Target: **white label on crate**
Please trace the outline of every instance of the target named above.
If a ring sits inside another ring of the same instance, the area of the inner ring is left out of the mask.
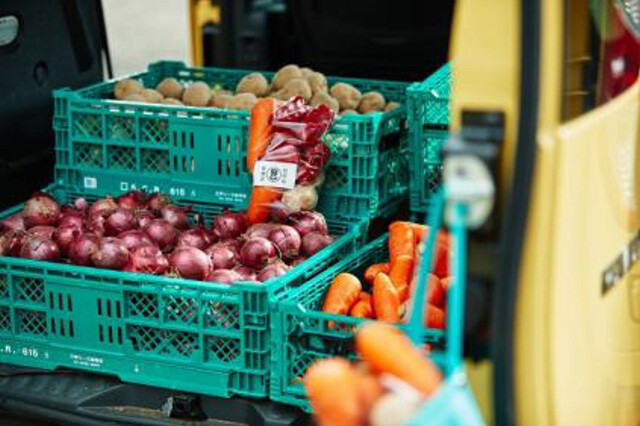
[[[297,165],[295,164],[269,161],[257,161],[255,164],[253,174],[254,186],[263,186],[290,189],[294,188],[297,172]]]
[[[102,358],[98,357],[84,355],[80,355],[72,353],[71,352],[70,356],[72,363],[76,365],[88,367],[100,367],[104,364],[104,360]]]
[[[84,186],[85,188],[96,189],[97,187],[97,179],[94,177],[84,177]]]

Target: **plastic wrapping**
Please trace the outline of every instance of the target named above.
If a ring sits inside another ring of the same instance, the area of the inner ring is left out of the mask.
[[[317,187],[323,183],[323,171],[330,158],[331,151],[321,138],[333,123],[336,115],[324,105],[313,107],[309,105],[300,97],[296,97],[278,106],[275,100],[263,99],[254,106],[251,117],[251,128],[248,151],[248,166],[253,175],[253,189],[248,211],[249,221],[253,223],[264,222],[273,216],[282,215],[283,209],[287,214],[302,210],[312,210],[316,205],[318,200]]]

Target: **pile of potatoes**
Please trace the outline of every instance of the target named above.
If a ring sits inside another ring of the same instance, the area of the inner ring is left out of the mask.
[[[356,87],[346,83],[337,83],[329,87],[325,75],[308,68],[301,68],[296,65],[286,65],[276,72],[270,83],[263,74],[256,72],[245,75],[236,86],[235,94],[228,90],[212,89],[204,82],[195,82],[185,86],[173,78],[165,78],[154,89],[146,88],[141,82],[131,79],[122,80],[115,85],[114,97],[119,100],[176,105],[183,105],[199,107],[212,107],[234,109],[251,109],[259,98],[273,98],[280,101],[285,101],[295,96],[301,96],[313,106],[323,104],[341,115],[369,113],[392,110],[400,106],[397,102],[387,102],[382,94],[374,91],[362,94]]]

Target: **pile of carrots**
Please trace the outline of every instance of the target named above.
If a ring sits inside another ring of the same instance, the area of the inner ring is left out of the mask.
[[[322,311],[333,314],[348,315],[353,317],[375,319],[389,323],[397,323],[405,321],[407,314],[407,305],[415,283],[418,266],[419,254],[429,230],[425,225],[401,221],[395,221],[389,227],[389,262],[370,265],[365,271],[363,277],[364,283],[356,276],[345,272],[336,276],[329,289],[323,304]],[[435,255],[429,278],[426,305],[425,326],[443,329],[445,324],[446,306],[446,292],[451,284],[449,269],[450,243],[448,233],[439,230],[436,239]]]
[[[363,325],[356,334],[356,349],[363,359],[361,364],[352,364],[342,358],[328,358],[317,361],[308,369],[303,381],[310,402],[315,414],[316,423],[320,426],[395,426],[404,424],[411,419],[419,405],[437,390],[442,381],[442,375],[438,367],[427,358],[407,337],[394,327],[380,322],[368,322]]]

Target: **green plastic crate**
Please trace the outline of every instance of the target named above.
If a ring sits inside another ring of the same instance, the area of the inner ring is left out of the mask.
[[[217,396],[241,395],[263,397],[267,395],[270,362],[270,303],[311,278],[360,246],[367,222],[352,223],[328,220],[330,231],[340,239],[283,276],[266,284],[238,283],[229,285],[122,272],[0,256],[0,362],[50,369],[71,368],[114,375],[125,381]],[[88,194],[69,192],[60,187],[52,186],[46,190],[62,203]],[[211,216],[220,212],[223,206],[210,203],[194,206],[194,211],[203,215],[209,223]],[[21,205],[0,214],[3,217],[21,211]]]
[[[249,122],[249,111],[127,103],[111,99],[116,80],[75,91],[64,89],[54,92],[55,102],[54,127],[56,138],[56,183],[94,195],[103,189],[115,193],[135,187],[162,191],[183,202],[210,202],[241,210],[247,207],[251,178],[246,167],[246,157]],[[350,83],[364,91],[377,90],[391,100],[401,102],[403,106],[391,112],[362,115],[351,115],[339,118],[325,137],[333,153],[326,172],[327,180],[323,186],[319,209],[336,219],[370,218],[390,213],[401,202],[407,191],[408,173],[405,151],[408,147],[405,102],[408,83],[328,77],[329,85],[339,81]],[[248,71],[213,68],[189,68],[184,63],[165,61],[151,64],[146,72],[128,76],[142,80],[147,87],[153,87],[165,77],[174,77],[184,83],[199,81],[232,89]],[[269,79],[273,73],[264,73]]]
[[[320,311],[325,295],[335,276],[343,272],[351,272],[360,277],[370,264],[388,261],[388,236],[385,234],[336,264],[300,287],[292,291],[284,298],[276,303],[277,309],[272,316],[272,336],[270,398],[276,401],[298,406],[307,411],[311,411],[301,380],[309,366],[316,360],[332,356],[342,356],[355,360],[353,332],[364,320],[347,316],[328,314]],[[424,341],[437,344],[443,341],[444,334],[442,330],[429,329],[424,332]]]
[[[422,82],[411,84],[407,90],[407,117],[409,125],[409,157],[410,179],[410,205],[413,213],[426,213],[429,207],[429,201],[436,190],[440,187],[442,167],[441,149],[447,139],[450,120],[451,72],[451,64],[446,64]]]

